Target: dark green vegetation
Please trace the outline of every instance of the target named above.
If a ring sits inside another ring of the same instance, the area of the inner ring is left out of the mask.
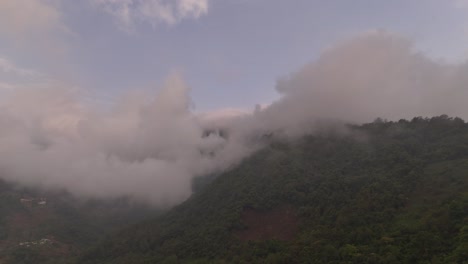
[[[55,263],[59,264],[70,263],[73,258],[81,254],[81,252],[99,239],[125,226],[133,224],[146,217],[155,216],[155,212],[144,207],[130,204],[126,198],[107,202],[99,201],[80,201],[63,192],[53,193],[24,188],[0,180],[0,264],[20,264],[24,263],[45,264]],[[46,204],[38,204],[42,200],[46,200]]]
[[[429,119],[415,118],[411,121],[387,122],[380,120],[370,124],[350,127],[349,133],[343,134],[324,133],[307,136],[294,142],[275,141],[231,170],[210,181],[187,201],[161,217],[130,227],[107,239],[79,259],[78,263],[92,264],[143,263],[468,263],[468,125],[461,119],[442,116]],[[283,227],[295,232],[292,237],[263,234],[253,226],[248,216],[265,214],[264,223],[278,229],[278,221],[282,221]],[[290,209],[295,216],[291,218]]]

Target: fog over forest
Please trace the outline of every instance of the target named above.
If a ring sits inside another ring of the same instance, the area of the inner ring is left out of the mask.
[[[279,94],[279,99],[263,107],[252,106],[252,110],[240,115],[218,115],[216,119],[197,113],[190,96],[190,84],[185,83],[183,74],[173,72],[154,94],[132,93],[121,98],[104,110],[82,99],[82,91],[59,86],[17,90],[0,102],[0,163],[1,177],[21,184],[48,189],[64,189],[80,197],[110,198],[127,196],[159,206],[170,206],[181,202],[191,195],[191,181],[195,177],[225,170],[262,146],[254,139],[271,132],[291,138],[315,131],[327,123],[357,123],[370,122],[378,117],[394,120],[419,116],[431,116],[444,114],[466,118],[468,111],[468,63],[450,64],[434,60],[414,48],[410,40],[398,34],[373,30],[342,41],[323,51],[320,57],[300,69],[280,78],[275,87]],[[228,130],[228,137],[213,133],[206,135],[206,130]]]

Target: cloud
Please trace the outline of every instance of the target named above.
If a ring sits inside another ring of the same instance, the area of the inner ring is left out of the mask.
[[[33,70],[21,68],[15,65],[7,59],[0,57],[0,72],[4,72],[4,73],[16,75],[24,77],[34,77],[39,76],[41,75],[37,72]]]
[[[65,23],[61,10],[62,0],[4,0],[0,2],[0,40],[7,51],[11,54],[21,54],[22,57],[34,60],[43,60],[43,67],[46,65],[61,64],[56,68],[64,69],[65,63],[61,63],[68,52],[68,41],[77,36],[69,29]]]
[[[54,86],[59,83],[59,81],[51,78],[47,75],[33,69],[24,68],[17,65],[11,61],[3,57],[0,57],[0,96],[4,97],[11,93],[21,89],[42,89],[45,87],[49,87]]]
[[[173,205],[187,198],[191,192],[191,179],[197,175],[202,175],[224,168],[247,153],[241,145],[229,144],[219,135],[204,136],[204,129],[201,122],[190,110],[191,102],[188,96],[189,90],[179,75],[175,74],[170,76],[157,95],[152,98],[146,96],[126,96],[116,103],[111,111],[100,111],[83,103],[77,90],[52,87],[37,89],[23,89],[16,91],[0,103],[0,168],[3,178],[31,186],[37,186],[48,189],[65,189],[79,196],[104,198],[126,196],[145,201],[149,201],[158,206]]]
[[[117,21],[119,26],[125,30],[132,30],[137,23],[148,23],[154,27],[161,23],[163,24],[174,25],[185,19],[196,19],[208,13],[209,4],[208,0],[90,0],[92,4],[113,16]]]
[[[222,121],[251,114],[252,110],[241,108],[224,108],[218,110],[207,112],[202,113],[198,114],[198,117],[206,122],[222,122]]]
[[[64,30],[65,28],[61,20],[62,15],[54,3],[55,2],[44,0],[6,0],[0,2],[0,33],[2,33],[17,37],[26,37],[31,34],[43,34],[58,30]]]
[[[334,125],[337,121],[359,123],[371,121],[378,117],[394,119],[446,114],[468,118],[468,63],[443,64],[415,51],[410,41],[396,34],[380,31],[365,33],[339,43],[323,52],[319,58],[279,81],[276,88],[282,94],[278,100],[268,105],[256,107],[253,111],[225,110],[214,113],[196,114],[193,110],[188,88],[179,74],[171,74],[155,96],[134,94],[125,96],[113,104],[108,111],[85,104],[79,90],[66,89],[59,83],[40,88],[16,90],[0,102],[0,169],[2,178],[28,185],[51,189],[64,189],[78,196],[105,198],[127,196],[152,203],[157,206],[169,206],[181,202],[191,195],[191,182],[194,177],[226,170],[261,147],[266,135],[296,137]]]
[[[468,63],[446,64],[431,59],[415,50],[409,40],[399,35],[383,31],[373,31],[364,33],[340,43],[324,51],[317,61],[312,62],[296,72],[278,81],[277,89],[282,95],[280,99],[265,109],[257,113],[256,125],[268,129],[288,131],[290,133],[302,133],[314,125],[314,121],[325,119],[359,123],[369,122],[378,117],[394,120],[419,116],[429,116],[445,114],[468,118],[468,89]]]

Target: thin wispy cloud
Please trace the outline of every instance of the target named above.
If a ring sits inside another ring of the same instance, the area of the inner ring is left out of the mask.
[[[5,57],[0,56],[0,92],[2,92],[2,96],[6,96],[6,93],[13,92],[24,89],[42,89],[45,87],[58,86],[60,82],[44,73],[35,69],[27,68],[21,66]]]
[[[126,31],[130,31],[133,30],[136,24],[149,24],[154,27],[160,24],[174,25],[186,19],[196,19],[208,13],[209,4],[208,0],[138,0],[90,0],[93,5],[114,17],[120,28]]]
[[[0,72],[1,72],[22,77],[39,77],[41,74],[39,72],[29,69],[27,69],[19,67],[10,61],[5,58],[0,57]]]

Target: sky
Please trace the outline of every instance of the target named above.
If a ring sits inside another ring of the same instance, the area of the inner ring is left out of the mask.
[[[135,90],[156,91],[165,78],[173,72],[179,72],[189,86],[193,110],[199,112],[207,112],[225,108],[242,109],[253,109],[256,104],[269,104],[279,96],[275,89],[278,79],[285,77],[317,59],[320,53],[338,41],[359,33],[374,30],[385,30],[398,33],[412,40],[415,48],[432,58],[450,63],[464,61],[468,54],[468,2],[461,0],[357,0],[353,1],[341,0],[322,1],[314,0],[81,0],[2,0],[0,6],[0,95],[26,86],[63,85],[84,90],[86,99],[105,106],[121,95]]]
[[[344,123],[366,123],[378,117],[389,120],[410,119],[416,116],[430,117],[444,114],[468,119],[468,1],[464,0],[355,0],[351,1],[273,0],[1,0],[0,5],[0,178],[23,185],[54,190],[65,190],[79,197],[107,198],[130,197],[162,207],[176,205],[191,195],[191,184],[194,177],[216,174],[231,168],[264,146],[263,134],[292,139],[317,132],[348,133]]]

